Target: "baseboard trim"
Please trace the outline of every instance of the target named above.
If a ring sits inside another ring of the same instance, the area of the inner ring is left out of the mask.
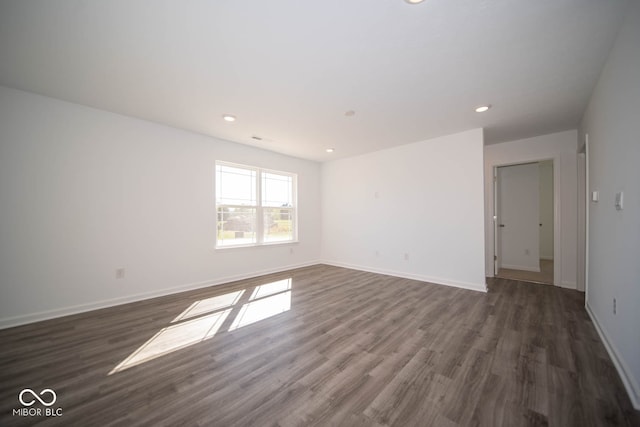
[[[586,310],[592,321],[598,334],[606,349],[622,381],[633,406],[636,410],[640,410],[640,388],[634,378],[630,373],[630,370],[618,353],[615,346],[610,341],[607,334],[595,314],[592,310],[587,302],[585,305]]]
[[[552,256],[542,256],[541,254],[540,259],[542,260],[546,260],[553,261],[554,259],[554,257]]]
[[[541,271],[539,267],[537,269],[532,267],[515,265],[505,264],[503,264],[499,267],[501,268],[517,270],[526,271],[536,272],[540,272]]]
[[[434,284],[447,286],[482,292],[487,292],[487,284],[485,283],[480,284],[456,281],[448,279],[437,278],[429,276],[419,275],[391,270],[382,269],[359,265],[328,260],[324,260],[320,263],[328,265],[373,273],[386,275],[426,282]]]
[[[129,303],[178,293],[207,287],[220,285],[240,280],[248,279],[266,275],[321,264],[320,260],[298,264],[285,266],[277,268],[261,270],[249,273],[222,277],[210,280],[149,292],[141,293],[94,302],[18,316],[2,319],[0,319],[0,329],[4,329],[56,318],[67,316]]]
[[[577,290],[577,283],[575,282],[562,281],[559,285],[560,287],[568,289]]]

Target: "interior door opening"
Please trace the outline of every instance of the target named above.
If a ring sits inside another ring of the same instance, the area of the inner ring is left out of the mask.
[[[495,244],[494,273],[497,277],[539,283],[554,284],[554,169],[552,160],[496,167],[494,171],[494,240]]]

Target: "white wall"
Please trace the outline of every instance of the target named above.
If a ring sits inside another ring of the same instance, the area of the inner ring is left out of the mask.
[[[483,136],[481,128],[471,131],[326,163],[322,167],[323,217],[322,257],[328,263],[479,290],[486,290],[484,272],[482,160],[483,156]]]
[[[553,235],[554,231],[553,226],[554,213],[553,174],[553,161],[544,161],[539,163],[539,168],[540,186],[539,190],[540,206],[539,223],[543,225],[539,227],[540,253],[540,259],[553,260]]]
[[[320,167],[318,163],[297,159],[164,126],[7,88],[0,87],[0,320],[1,327],[141,298],[294,266],[317,262],[320,254]],[[214,164],[217,159],[298,173],[299,194],[299,244],[229,250],[215,250]],[[120,267],[127,269],[125,279],[115,280],[115,270]]]
[[[590,190],[599,190],[600,202],[589,204],[589,235],[587,308],[605,341],[636,408],[640,410],[640,276],[640,50],[640,2],[633,1],[617,39],[594,91],[583,119],[581,131],[589,134],[589,180]],[[615,192],[624,191],[624,210],[618,212],[614,206]],[[617,300],[617,314],[613,313],[613,298]]]
[[[553,159],[555,176],[554,185],[556,218],[555,223],[554,262],[554,284],[569,288],[576,289],[577,249],[577,130],[570,130],[511,142],[489,145],[484,148],[485,168],[485,231],[486,253],[485,266],[487,276],[493,277],[494,238],[493,233],[493,167],[497,166]]]
[[[513,269],[540,272],[539,253],[539,214],[540,210],[539,167],[537,163],[498,167],[499,199],[499,208],[498,221],[505,226],[499,229],[500,247],[498,260],[501,268]]]

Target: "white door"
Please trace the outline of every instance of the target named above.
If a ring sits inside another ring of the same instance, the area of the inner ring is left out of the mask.
[[[539,216],[540,212],[539,201],[540,196],[539,185],[539,163],[526,164],[502,167],[498,167],[498,201],[497,205],[498,213],[498,247],[499,267],[504,268],[540,272],[539,249]]]

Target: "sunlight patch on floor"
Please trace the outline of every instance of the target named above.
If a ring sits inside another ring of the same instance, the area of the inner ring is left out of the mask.
[[[214,336],[227,318],[231,311],[231,308],[198,318],[186,321],[164,328],[113,369],[109,374],[124,370],[172,352],[206,340]]]
[[[235,305],[240,299],[246,290],[239,291],[213,297],[201,300],[195,302],[172,321],[172,323],[209,313]]]
[[[232,331],[282,313],[291,310],[291,298],[292,278],[290,278],[255,286],[251,291],[251,295],[247,298],[245,292],[253,287],[196,301],[171,321],[170,325],[162,329],[108,373],[110,375],[144,363],[170,353],[212,338],[220,331],[222,327],[231,324],[228,330]]]
[[[241,309],[239,314],[237,315],[229,329],[231,331],[288,311],[291,307],[291,291],[286,291],[245,304]]]

